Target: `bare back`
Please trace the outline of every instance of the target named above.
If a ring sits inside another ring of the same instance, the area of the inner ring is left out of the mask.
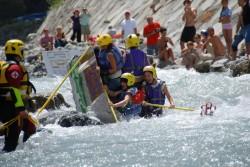
[[[225,56],[226,51],[225,48],[225,47],[219,37],[215,35],[216,36],[211,37],[209,40],[209,41],[212,45],[213,47],[215,59],[217,57]]]

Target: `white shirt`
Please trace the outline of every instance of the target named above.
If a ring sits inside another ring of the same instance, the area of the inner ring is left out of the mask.
[[[133,34],[135,33],[134,29],[136,29],[136,25],[137,27],[136,22],[133,18],[128,19],[130,20],[126,20],[126,19],[122,21],[121,25],[122,27],[123,32],[124,30],[124,37],[125,39],[128,35]]]

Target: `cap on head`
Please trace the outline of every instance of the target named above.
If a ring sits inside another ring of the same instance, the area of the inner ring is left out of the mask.
[[[202,30],[201,31],[201,35],[202,35],[207,37],[208,35],[208,31],[204,29]]]

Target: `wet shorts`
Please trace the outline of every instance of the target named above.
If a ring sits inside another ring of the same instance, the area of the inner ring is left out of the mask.
[[[192,27],[184,27],[183,31],[181,35],[181,41],[183,42],[194,41],[194,37],[196,33],[196,29],[193,25]]]

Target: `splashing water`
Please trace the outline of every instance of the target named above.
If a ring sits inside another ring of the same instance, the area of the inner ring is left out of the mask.
[[[222,74],[215,73],[205,74],[201,74],[191,70],[179,69],[177,70],[158,70],[158,76],[167,82],[168,87],[175,101],[176,106],[185,107],[192,107],[197,110],[193,112],[184,112],[176,110],[165,111],[164,116],[160,118],[144,119],[140,119],[101,126],[79,127],[63,128],[57,125],[48,125],[44,128],[51,130],[53,133],[42,132],[35,134],[26,144],[20,144],[15,152],[0,155],[0,166],[12,167],[15,166],[30,166],[35,167],[46,166],[50,167],[59,166],[72,166],[115,167],[119,166],[128,167],[134,166],[135,167],[147,166],[158,167],[174,166],[179,167],[185,166],[196,167],[246,167],[250,166],[250,110],[249,112],[250,104],[250,75],[246,75],[236,78],[228,77],[227,73]],[[60,78],[45,78],[36,80],[40,85],[37,91],[50,91],[59,82]],[[200,105],[210,101],[218,107],[213,116],[200,116]],[[68,81],[61,91],[68,101],[73,104],[70,85]],[[3,138],[0,145],[2,146]]]

